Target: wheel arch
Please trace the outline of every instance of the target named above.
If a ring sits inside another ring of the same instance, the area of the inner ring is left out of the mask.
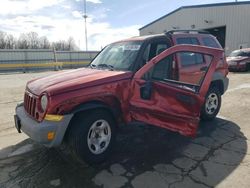
[[[114,115],[120,115],[121,111],[120,106],[119,108],[118,103],[115,108],[112,107],[101,101],[93,100],[95,101],[86,102],[79,105],[72,109],[70,113],[74,114],[74,115],[78,113],[80,113],[87,110],[93,110],[99,108],[99,109],[101,108],[108,111]]]
[[[110,113],[110,114],[116,123],[117,126],[118,122],[122,115],[122,111],[121,108],[120,103],[117,99],[117,101],[113,101],[113,107],[110,106],[103,102],[103,101],[94,100],[92,101],[86,102],[79,105],[72,109],[69,113],[73,114],[72,118],[71,119],[65,132],[63,140],[65,140],[65,136],[66,138],[68,134],[72,123],[77,116],[84,114],[84,112],[91,111],[99,109],[105,110],[106,112]]]
[[[213,75],[212,80],[210,84],[210,87],[216,87],[218,88],[220,93],[222,94],[220,95],[223,95],[225,90],[224,88],[224,84],[223,80],[225,76],[221,73],[217,72],[216,71]]]

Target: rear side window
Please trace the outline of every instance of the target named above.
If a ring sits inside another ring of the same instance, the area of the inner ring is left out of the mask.
[[[204,62],[203,55],[199,53],[185,52],[180,52],[177,54],[180,58],[180,62],[183,68],[184,67],[200,64],[203,64]]]
[[[197,53],[185,52],[179,52],[178,55],[179,59],[180,57],[180,62],[183,68],[184,67],[190,66],[198,64],[202,64],[204,63],[204,59],[202,54]],[[188,44],[199,45],[198,39],[193,37],[191,38],[192,37],[187,38],[189,37],[185,38],[177,38],[176,40],[177,44]]]
[[[203,38],[202,39],[202,40],[205,46],[216,48],[221,48],[217,42],[216,44],[216,42],[213,38],[209,37],[205,37]]]
[[[176,40],[177,44],[190,44],[199,45],[198,39],[193,37],[188,37],[184,38],[177,38]]]

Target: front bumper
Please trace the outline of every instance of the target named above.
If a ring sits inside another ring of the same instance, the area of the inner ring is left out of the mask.
[[[223,95],[225,93],[228,88],[229,84],[229,78],[228,77],[224,77],[223,81],[224,89]]]
[[[20,130],[26,134],[33,140],[48,147],[55,147],[60,145],[61,144],[67,128],[71,119],[73,115],[71,114],[65,115],[62,120],[58,122],[52,121],[43,120],[42,122],[38,122],[29,117],[25,111],[23,104],[21,104],[16,107],[16,114],[15,121],[17,130],[20,131]],[[54,132],[55,136],[53,140],[48,140],[48,133],[50,132]]]

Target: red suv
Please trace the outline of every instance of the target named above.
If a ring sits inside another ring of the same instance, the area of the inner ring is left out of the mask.
[[[19,132],[23,131],[34,140],[48,147],[60,146],[64,141],[77,157],[90,163],[102,162],[111,151],[115,138],[117,126],[135,121],[139,121],[175,131],[187,136],[195,136],[201,118],[207,120],[213,119],[219,111],[221,103],[221,95],[227,90],[228,80],[226,76],[228,72],[223,51],[214,36],[198,31],[176,31],[157,35],[137,37],[113,43],[104,48],[91,63],[88,68],[65,71],[46,77],[33,80],[27,83],[24,98],[24,102],[17,105],[15,119],[16,128]]]

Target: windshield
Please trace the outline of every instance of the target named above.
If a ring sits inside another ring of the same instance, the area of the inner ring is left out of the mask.
[[[228,56],[231,57],[236,57],[240,56],[245,57],[250,57],[250,52],[239,50],[235,51],[234,51]]]
[[[90,65],[93,68],[107,68],[111,70],[129,70],[130,65],[132,65],[136,59],[136,58],[141,47],[142,41],[124,41],[126,42],[122,42],[114,43],[109,45],[94,59]]]

